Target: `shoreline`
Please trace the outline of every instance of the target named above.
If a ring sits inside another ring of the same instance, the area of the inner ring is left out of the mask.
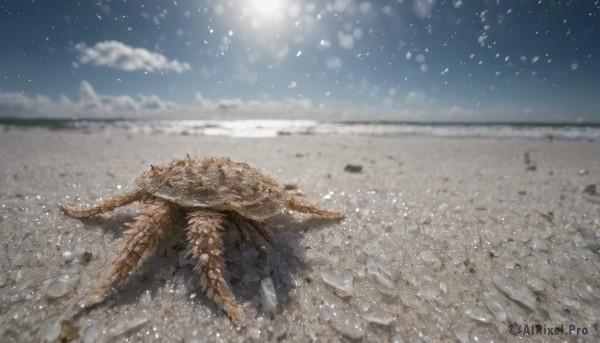
[[[64,201],[74,205],[91,204],[130,187],[130,180],[151,164],[168,162],[185,154],[227,156],[260,168],[281,183],[297,184],[307,198],[331,209],[345,210],[346,218],[341,221],[325,221],[287,211],[267,221],[277,243],[263,257],[232,233],[225,234],[228,280],[250,323],[243,329],[235,330],[225,313],[216,309],[198,289],[197,277],[178,244],[184,232],[174,235],[103,311],[93,311],[72,323],[80,339],[129,339],[143,341],[190,341],[200,338],[240,341],[280,338],[286,341],[357,339],[390,341],[423,338],[430,340],[510,340],[509,323],[586,328],[588,333],[580,338],[597,338],[600,321],[600,202],[600,142],[478,138],[446,138],[423,136],[287,135],[269,138],[235,138],[229,137],[10,129],[0,134],[0,159],[3,169],[0,181],[0,241],[4,247],[0,257],[0,335],[15,341],[58,340],[62,313],[75,300],[84,295],[104,273],[119,246],[125,223],[135,216],[137,205],[90,221],[64,217],[57,204]],[[259,285],[266,277],[273,279],[278,305],[275,316],[264,313]],[[88,263],[76,257],[91,253]]]
[[[0,132],[9,132],[13,130],[40,130],[71,131],[93,133],[159,134],[220,137],[257,138],[276,137],[286,135],[345,135],[397,137],[425,136],[423,137],[513,139],[576,141],[600,141],[600,124],[588,123],[512,123],[432,122],[340,121],[298,120],[246,119],[230,120],[135,120],[113,119],[82,120],[72,119],[57,120],[49,119],[0,119]]]

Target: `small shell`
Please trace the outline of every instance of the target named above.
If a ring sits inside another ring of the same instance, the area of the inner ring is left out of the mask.
[[[175,160],[168,164],[153,166],[148,170],[141,173],[135,180],[138,187],[155,196],[171,201],[182,207],[201,208],[208,208],[216,210],[233,210],[246,217],[256,220],[261,221],[274,215],[283,208],[287,194],[284,187],[258,169],[251,167],[245,163],[233,162],[227,158],[207,157],[203,158],[187,157],[187,158]]]

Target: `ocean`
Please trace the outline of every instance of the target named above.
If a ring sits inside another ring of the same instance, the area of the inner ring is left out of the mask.
[[[262,120],[258,119],[248,120],[121,120],[117,119],[101,120],[63,120],[41,119],[0,119],[0,132],[17,128],[38,128],[56,130],[70,130],[86,132],[122,132],[136,134],[157,134],[244,137],[274,137],[282,135],[362,135],[385,136],[419,135],[445,137],[518,138],[516,139],[589,141],[600,141],[600,124],[490,123],[429,123],[407,122],[327,122],[315,120]]]

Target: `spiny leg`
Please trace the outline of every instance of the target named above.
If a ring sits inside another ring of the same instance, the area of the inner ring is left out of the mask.
[[[136,201],[141,201],[147,193],[139,189],[134,189],[122,194],[118,194],[104,201],[100,204],[87,210],[78,210],[70,206],[65,204],[61,204],[62,209],[71,216],[76,217],[82,217],[96,215],[102,213],[111,211],[119,207],[127,205]]]
[[[229,217],[247,241],[256,247],[257,249],[264,250],[262,246],[259,245],[252,235],[252,231],[258,232],[269,244],[274,245],[273,237],[270,232],[266,227],[264,223],[243,216],[236,212],[232,211],[229,213]]]
[[[272,234],[266,227],[265,223],[263,222],[256,221],[251,219],[247,219],[247,221],[251,227],[255,228],[260,235],[268,242],[272,245],[274,245],[274,240]]]
[[[242,237],[247,243],[252,245],[256,250],[260,252],[260,251],[264,252],[264,247],[260,245],[254,237],[249,230],[247,223],[243,221],[243,217],[237,216],[235,212],[229,212],[228,219],[231,224],[239,231]]]
[[[195,269],[199,274],[202,288],[208,298],[213,300],[217,304],[219,308],[224,308],[235,323],[241,325],[243,322],[242,314],[229,287],[222,276],[221,270],[225,266],[223,254],[223,243],[221,236],[223,217],[220,213],[199,210],[192,212],[187,215],[188,223],[188,240],[191,245],[193,256],[198,260]]]
[[[182,219],[183,215],[180,210],[170,205],[163,200],[154,198],[145,203],[141,214],[135,218],[135,222],[125,224],[131,228],[125,232],[123,239],[123,246],[112,263],[111,269],[104,279],[95,286],[94,295],[99,297],[98,301],[102,301],[112,294],[113,291],[123,286],[129,278],[132,272],[140,266],[147,258],[149,254],[162,238]]]
[[[286,206],[291,209],[299,212],[306,213],[315,214],[322,217],[329,218],[339,218],[343,216],[343,212],[337,211],[330,211],[320,207],[312,203],[300,198],[290,194],[289,195],[286,200]]]

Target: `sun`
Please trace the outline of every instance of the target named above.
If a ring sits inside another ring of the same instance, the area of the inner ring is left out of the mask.
[[[286,9],[289,5],[289,0],[250,0],[245,2],[246,7],[250,16],[256,19],[263,21],[278,21],[282,19],[286,11]]]
[[[291,0],[239,0],[237,8],[240,10],[240,22],[260,32],[265,32],[271,30],[276,30],[278,35],[282,33],[282,26],[288,21],[287,18],[297,16],[299,11],[299,6]]]
[[[258,15],[264,18],[268,18],[279,13],[285,6],[286,0],[277,0],[273,1],[263,0],[250,0],[249,4],[252,10]]]

